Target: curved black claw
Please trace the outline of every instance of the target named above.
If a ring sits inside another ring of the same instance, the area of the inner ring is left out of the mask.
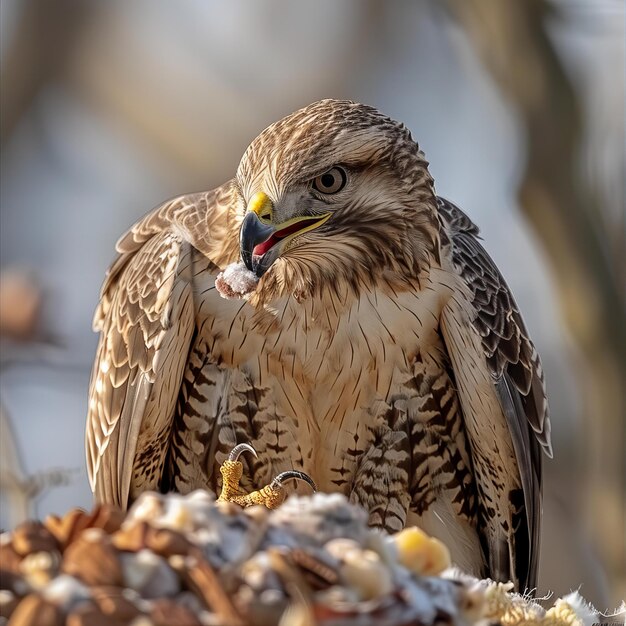
[[[237,462],[241,454],[245,451],[249,452],[253,454],[255,458],[258,458],[255,450],[250,444],[246,443],[240,443],[233,448],[228,456],[228,460],[232,462]]]
[[[282,472],[273,479],[270,485],[271,488],[276,489],[282,488],[282,484],[286,481],[292,479],[301,480],[305,482],[310,485],[314,492],[318,490],[314,482],[306,473],[295,470],[289,470]]]

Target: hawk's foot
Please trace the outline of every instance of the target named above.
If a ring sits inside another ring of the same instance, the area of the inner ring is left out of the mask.
[[[218,501],[232,502],[244,507],[255,505],[263,505],[270,509],[278,507],[286,498],[286,494],[283,483],[291,479],[301,480],[308,483],[315,492],[316,488],[314,481],[305,473],[293,470],[283,472],[274,478],[269,485],[248,494],[240,494],[239,483],[243,473],[243,464],[238,460],[240,455],[245,451],[249,451],[256,457],[256,452],[251,445],[243,443],[235,446],[229,455],[228,459],[221,465],[220,469],[223,479],[222,489]]]

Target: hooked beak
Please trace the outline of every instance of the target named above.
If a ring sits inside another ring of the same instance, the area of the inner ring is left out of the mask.
[[[256,274],[260,278],[269,268],[284,250],[286,243],[298,235],[316,228],[326,222],[331,214],[327,213],[319,216],[302,216],[293,218],[277,225],[273,225],[273,206],[268,196],[261,191],[253,196],[248,206],[248,211],[242,223],[240,234],[240,244],[241,258],[248,269]]]

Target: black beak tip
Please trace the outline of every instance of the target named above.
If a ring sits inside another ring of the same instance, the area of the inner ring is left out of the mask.
[[[241,247],[241,259],[244,264],[249,271],[254,272],[252,260],[252,257],[249,251],[245,250]]]
[[[259,279],[264,275],[269,268],[269,264],[264,263],[264,257],[260,257],[256,263],[257,264],[253,264],[254,269],[252,270]]]
[[[255,213],[251,212],[245,216],[241,227],[240,236],[240,251],[241,259],[248,270],[255,273],[259,279],[269,266],[263,263],[263,259],[267,259],[266,255],[255,258],[253,253],[255,246],[268,240],[275,231],[275,229],[272,225],[263,224]]]

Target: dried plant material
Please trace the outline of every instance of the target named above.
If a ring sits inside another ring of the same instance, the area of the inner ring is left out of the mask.
[[[542,626],[574,626],[594,624],[598,623],[597,615],[593,608],[582,598],[578,592],[574,591],[563,598],[556,600],[553,607],[548,610],[542,620]],[[617,619],[621,616],[626,624],[626,606],[623,602],[621,612],[615,615],[615,622],[617,625]]]
[[[47,585],[41,592],[41,595],[47,600],[58,606],[65,612],[70,612],[78,606],[91,598],[91,591],[85,584],[76,578],[65,574],[61,574]]]
[[[203,602],[190,590],[185,590],[176,596],[174,599],[177,603],[197,615],[202,619],[208,615],[208,612]]]
[[[299,567],[308,583],[316,589],[322,589],[337,583],[339,578],[338,573],[326,563],[309,551],[302,549],[295,549],[290,552],[290,559]]]
[[[121,526],[125,518],[125,512],[119,508],[108,504],[101,504],[96,507],[89,518],[88,528],[99,528],[110,534],[118,530]]]
[[[11,591],[7,590],[0,590],[0,617],[3,618],[8,619],[11,615],[19,602],[18,596]]]
[[[241,505],[226,500],[218,499],[216,502],[216,506],[222,514],[227,515],[238,515],[241,510]],[[267,510],[267,507],[260,505],[254,505],[245,508],[256,511],[261,510]]]
[[[104,585],[122,586],[123,582],[123,575],[118,553],[113,546],[109,537],[101,529],[90,529],[83,532],[79,538],[66,549],[63,562],[63,572],[80,579],[89,586]]]
[[[264,591],[268,590],[277,591],[285,595],[281,581],[277,573],[270,562],[270,556],[267,551],[262,551],[254,555],[242,564],[238,576],[243,583],[253,591],[256,595],[260,595]]]
[[[10,626],[64,626],[64,621],[62,612],[59,607],[43,598],[37,594],[30,594],[19,603],[11,615]]]
[[[164,558],[145,548],[135,553],[125,553],[120,556],[125,586],[138,592],[143,598],[152,599],[173,596],[180,591],[180,580]]]
[[[98,606],[90,602],[82,604],[78,607],[68,614],[65,624],[68,626],[122,626],[129,623],[104,615],[101,611]]]
[[[151,528],[146,535],[146,547],[151,550],[160,555],[167,558],[173,555],[187,555],[194,545],[180,533],[169,529],[155,528]]]
[[[253,506],[247,507],[244,511],[244,515],[254,520],[255,524],[265,526],[269,517],[270,510],[264,506]],[[220,502],[221,506],[229,505],[231,503],[221,503]]]
[[[114,546],[121,551],[137,552],[144,549],[148,549],[166,558],[175,555],[184,555],[188,554],[193,545],[184,535],[179,532],[166,528],[154,528],[144,521],[127,524],[113,535],[112,540]]]
[[[256,289],[259,279],[253,272],[249,271],[242,262],[229,264],[223,272],[219,273],[215,282],[215,287],[222,297],[226,299],[240,299],[252,292]]]
[[[48,583],[58,574],[61,561],[61,556],[59,552],[55,551],[53,552],[34,552],[25,556],[20,563],[19,569],[26,580],[33,589],[40,589]]]
[[[391,574],[388,568],[382,563],[378,554],[370,550],[351,551],[346,554],[340,570],[341,577],[353,589],[357,591],[363,600],[372,600],[390,594],[393,589],[393,584]]]
[[[61,518],[55,515],[49,515],[44,521],[44,525],[49,532],[55,537],[63,549],[72,541],[87,527],[88,514],[81,509],[76,508],[71,510]]]
[[[140,521],[149,522],[153,523],[164,514],[164,510],[168,505],[168,501],[161,498],[158,494],[150,492],[144,492],[141,496],[134,504],[132,508],[132,512],[127,518],[127,524],[131,519],[133,522]]]
[[[0,569],[6,571],[17,573],[20,571],[19,567],[22,557],[15,550],[11,541],[1,544],[0,545]]]
[[[340,561],[350,552],[355,551],[357,552],[361,550],[361,545],[356,541],[350,538],[338,537],[340,538],[333,539],[327,542],[324,547],[327,553],[336,559]]]
[[[31,523],[1,537],[0,546],[14,570],[0,569],[0,616],[11,616],[10,625],[68,624],[72,626],[160,625],[191,626],[214,624],[221,626],[265,625],[372,626],[379,624],[404,624],[465,626],[495,621],[507,626],[580,626],[582,610],[570,597],[557,602],[548,613],[527,598],[511,593],[512,586],[477,580],[452,568],[436,574],[450,560],[441,544],[418,529],[407,529],[392,537],[369,528],[367,514],[342,496],[318,494],[310,497],[292,497],[277,510],[247,509],[217,504],[207,493],[197,492],[184,496],[177,494],[141,496],[122,524],[101,510],[90,514],[73,511],[61,518],[46,521],[46,527]],[[64,552],[35,550],[40,545],[66,546]],[[13,547],[16,536],[21,549],[34,548],[21,556]]]
[[[202,598],[208,607],[221,616],[232,626],[237,626],[243,623],[235,607],[216,573],[210,565],[201,555],[198,551],[194,551],[187,561],[189,578],[201,594]]]
[[[273,569],[282,580],[289,594],[293,598],[298,598],[310,604],[312,597],[312,590],[302,575],[291,563],[285,552],[275,548],[268,550],[269,562]]]
[[[44,526],[58,541],[62,550],[78,538],[81,532],[89,528],[99,528],[109,534],[119,529],[125,516],[124,512],[120,509],[111,505],[98,505],[90,514],[79,508],[72,509],[62,517],[51,515],[44,520]]]
[[[181,605],[173,600],[167,599],[161,599],[155,601],[152,605],[150,612],[150,618],[155,626],[203,626],[198,617],[192,611]]]
[[[496,583],[485,590],[485,606],[484,615],[489,618],[497,619],[497,616],[505,614],[508,610],[513,600],[512,589],[513,591],[513,583]]]
[[[313,609],[313,592],[306,580],[297,568],[291,564],[290,560],[284,552],[272,548],[269,552],[269,559],[274,569],[282,579],[291,601],[280,620],[280,626],[314,626],[316,622]]]
[[[290,604],[283,613],[280,619],[278,626],[316,626],[318,622],[315,615],[309,606],[302,602],[296,602]]]
[[[325,614],[323,613],[332,606],[336,611],[339,606],[344,608],[349,607],[353,608],[359,605],[360,599],[358,592],[350,588],[338,584],[332,586],[325,590],[323,590],[316,595],[316,607],[319,615]]]
[[[539,626],[542,621],[542,617],[544,612],[542,608],[538,606],[526,605],[521,602],[513,602],[507,611],[498,618],[500,626]],[[570,623],[566,626],[579,626],[574,623]]]
[[[0,590],[10,591],[19,597],[24,596],[31,591],[31,587],[24,578],[18,571],[12,572],[4,569],[0,569]]]
[[[141,613],[136,604],[127,596],[131,595],[119,587],[112,587],[104,586],[102,587],[93,587],[91,590],[93,600],[97,605],[102,614],[125,623],[130,622]]]
[[[147,536],[150,532],[151,528],[147,522],[141,521],[136,523],[126,524],[112,536],[112,543],[114,547],[121,551],[125,551],[136,552],[147,547]]]
[[[12,534],[12,546],[16,553],[22,556],[35,552],[50,552],[58,549],[58,542],[45,526],[39,522],[29,521],[19,525]]]

